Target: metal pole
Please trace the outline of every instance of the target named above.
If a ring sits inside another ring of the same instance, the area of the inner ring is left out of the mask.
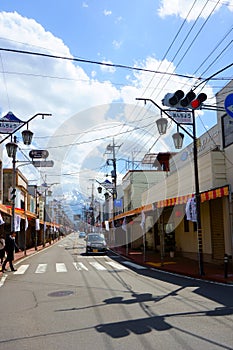
[[[46,202],[47,192],[47,188],[45,189],[44,204],[44,218],[43,222],[44,220],[43,225],[43,247],[45,247],[45,243],[46,227]]]
[[[43,120],[45,116],[52,116],[52,114],[44,113],[37,113],[37,114],[30,118],[26,121],[21,121],[23,122],[19,124],[21,125],[15,129],[12,133],[10,133],[4,138],[0,140],[0,144],[4,142],[7,139],[14,134],[23,127],[38,116],[41,115]]]
[[[200,199],[199,181],[198,162],[197,141],[196,133],[195,114],[194,110],[192,110],[193,128],[193,144],[194,164],[195,188],[196,211],[197,221],[197,231],[198,251],[199,275],[203,276],[204,275],[203,262],[203,250],[202,229],[201,220]]]
[[[13,171],[12,188],[13,195],[12,198],[12,214],[11,231],[14,232],[15,232],[15,201],[16,181],[16,154],[17,153],[13,154],[12,163]],[[14,141],[16,141],[15,139]]]
[[[197,218],[197,229],[198,251],[198,256],[199,272],[202,277],[204,275],[203,262],[203,250],[202,231],[201,220],[200,201],[199,178],[198,167],[198,163],[197,140],[196,133],[195,114],[193,109],[192,112],[192,119],[193,135],[182,126],[182,123],[179,123],[173,118],[163,109],[155,102],[153,100],[145,98],[136,98],[136,100],[143,100],[146,104],[146,101],[149,101],[157,107],[163,113],[170,119],[175,122],[176,125],[178,126],[187,134],[193,139],[193,143],[194,165],[195,187],[196,212]]]

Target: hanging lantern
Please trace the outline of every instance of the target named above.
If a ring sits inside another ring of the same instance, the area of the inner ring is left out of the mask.
[[[104,193],[105,199],[106,200],[108,200],[109,196],[110,195],[106,192]]]
[[[176,133],[172,135],[174,144],[176,149],[181,149],[183,145],[184,134],[183,134],[179,132]]]
[[[156,120],[156,122],[159,134],[162,135],[166,134],[167,126],[168,122],[166,118],[161,117],[160,119]]]
[[[23,130],[22,132],[22,136],[24,144],[26,145],[30,145],[32,141],[33,133],[32,131],[31,133],[31,131],[27,129],[28,130]]]
[[[18,145],[14,142],[10,142],[6,144],[6,148],[8,156],[8,157],[13,158],[17,157],[16,156]]]

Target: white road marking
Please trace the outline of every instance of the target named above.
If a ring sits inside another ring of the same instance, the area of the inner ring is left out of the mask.
[[[122,262],[126,265],[128,265],[137,269],[148,269],[146,267],[133,263],[129,261],[124,261]]]
[[[106,268],[102,265],[97,262],[90,262],[91,265],[98,270],[106,270]]]
[[[45,273],[47,269],[47,264],[39,264],[37,267],[37,268],[35,272],[36,273]]]
[[[124,266],[118,263],[109,261],[107,261],[105,262],[114,268],[114,269],[119,270],[127,270],[127,267]]]
[[[88,259],[85,264],[82,262],[73,262],[73,265],[77,271],[82,271],[80,270],[89,271],[89,269],[86,265],[88,264],[92,266],[95,270],[102,271],[107,270],[107,268],[103,265],[96,261],[91,261]],[[146,267],[139,265],[129,261],[123,261],[123,265],[119,263],[114,261],[107,261],[105,256],[105,260],[104,263],[109,265],[110,266],[115,270],[119,270],[119,271],[128,269],[128,267],[124,266],[125,265],[138,269],[146,269]],[[36,268],[35,272],[33,273],[40,274],[46,273],[48,265],[47,263],[40,263]],[[30,265],[28,264],[24,264],[19,266],[17,270],[12,274],[17,275],[22,275],[26,272]],[[68,272],[67,268],[65,264],[66,263],[56,263],[56,272]],[[0,281],[0,288],[4,283],[6,279],[7,275],[3,275]]]
[[[25,273],[29,266],[29,264],[25,265],[22,265],[18,267],[17,271],[14,272],[14,275],[18,275],[23,274]]]
[[[4,276],[3,275],[0,281],[0,286],[1,288],[4,284],[7,277],[7,276],[5,273]]]
[[[56,272],[67,272],[67,271],[66,267],[64,263],[56,263]]]
[[[81,262],[73,262],[73,264],[77,270],[84,270],[88,271],[88,268]]]

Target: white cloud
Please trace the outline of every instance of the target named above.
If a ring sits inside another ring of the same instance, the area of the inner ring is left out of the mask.
[[[122,22],[123,18],[124,17],[120,16],[116,18],[115,23],[117,23]]]
[[[116,70],[116,68],[112,66],[105,65],[101,65],[101,71],[103,72],[110,73],[114,73]],[[102,63],[112,64],[113,63],[109,60],[103,60]]]
[[[113,46],[115,49],[119,49],[121,47],[122,43],[122,41],[113,40]]]
[[[111,10],[107,10],[105,9],[103,13],[104,13],[105,16],[109,16],[113,13],[112,12]]]
[[[82,5],[82,7],[87,8],[89,7],[87,3],[85,2],[83,2]]]
[[[194,0],[172,0],[174,1],[166,0],[162,0],[161,5],[158,10],[158,13],[160,17],[165,18],[165,17],[173,15],[181,17],[182,19],[186,19],[187,16],[190,10],[190,13],[187,19],[187,21],[189,21],[197,19],[197,17],[207,18],[212,11],[212,10],[217,11],[221,8],[222,4],[220,2],[217,6],[215,1],[208,1],[208,3],[206,3],[206,1],[201,0],[197,0],[194,5]],[[191,9],[192,5],[193,7],[191,11]],[[217,7],[215,9],[214,8],[215,6]],[[232,0],[231,0],[232,4],[233,2]]]
[[[159,102],[164,96],[163,79],[168,80],[170,76],[125,70],[128,84],[115,86],[111,81],[104,81],[104,73],[101,77],[102,81],[97,79],[101,73],[98,69],[98,76],[95,70],[87,71],[75,62],[66,60],[19,54],[1,51],[2,67],[4,74],[0,74],[1,89],[0,104],[4,116],[11,109],[21,120],[27,120],[37,113],[52,113],[53,117],[46,117],[44,121],[37,117],[28,127],[34,132],[33,148],[44,149],[48,148],[50,154],[49,159],[54,160],[55,166],[51,169],[47,168],[46,173],[50,174],[49,182],[56,182],[61,173],[76,172],[83,172],[83,167],[92,166],[92,161],[88,162],[90,157],[108,142],[112,140],[112,136],[118,134],[113,123],[119,123],[119,133],[132,122],[142,116],[143,103],[138,103],[139,109],[135,110],[135,97],[145,97],[154,98]],[[72,57],[69,49],[61,39],[57,38],[34,20],[27,19],[16,13],[0,12],[0,46],[14,49],[40,52],[59,56]],[[176,67],[167,61],[161,62],[152,57],[148,57],[144,62],[138,62],[134,65],[153,70],[174,71]],[[169,83],[169,88],[173,91],[186,82],[182,79],[173,77]],[[137,136],[129,138],[127,145],[141,139],[141,130],[137,130]],[[115,67],[101,66],[101,72],[116,73]],[[66,182],[77,182],[77,177],[66,177]],[[143,130],[147,142],[152,136]],[[89,131],[96,128],[98,129],[91,135]],[[92,142],[96,138],[102,138],[102,140]],[[121,70],[121,80],[125,71]],[[125,105],[131,105],[126,111]],[[107,63],[111,63],[110,59],[105,61]],[[141,125],[136,122],[136,126]],[[92,169],[98,167],[94,165]],[[117,102],[121,101],[120,106]]]

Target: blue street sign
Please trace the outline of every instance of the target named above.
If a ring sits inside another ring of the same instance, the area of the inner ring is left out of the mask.
[[[226,97],[225,102],[225,109],[228,115],[232,118],[233,118],[233,94],[230,94]]]

